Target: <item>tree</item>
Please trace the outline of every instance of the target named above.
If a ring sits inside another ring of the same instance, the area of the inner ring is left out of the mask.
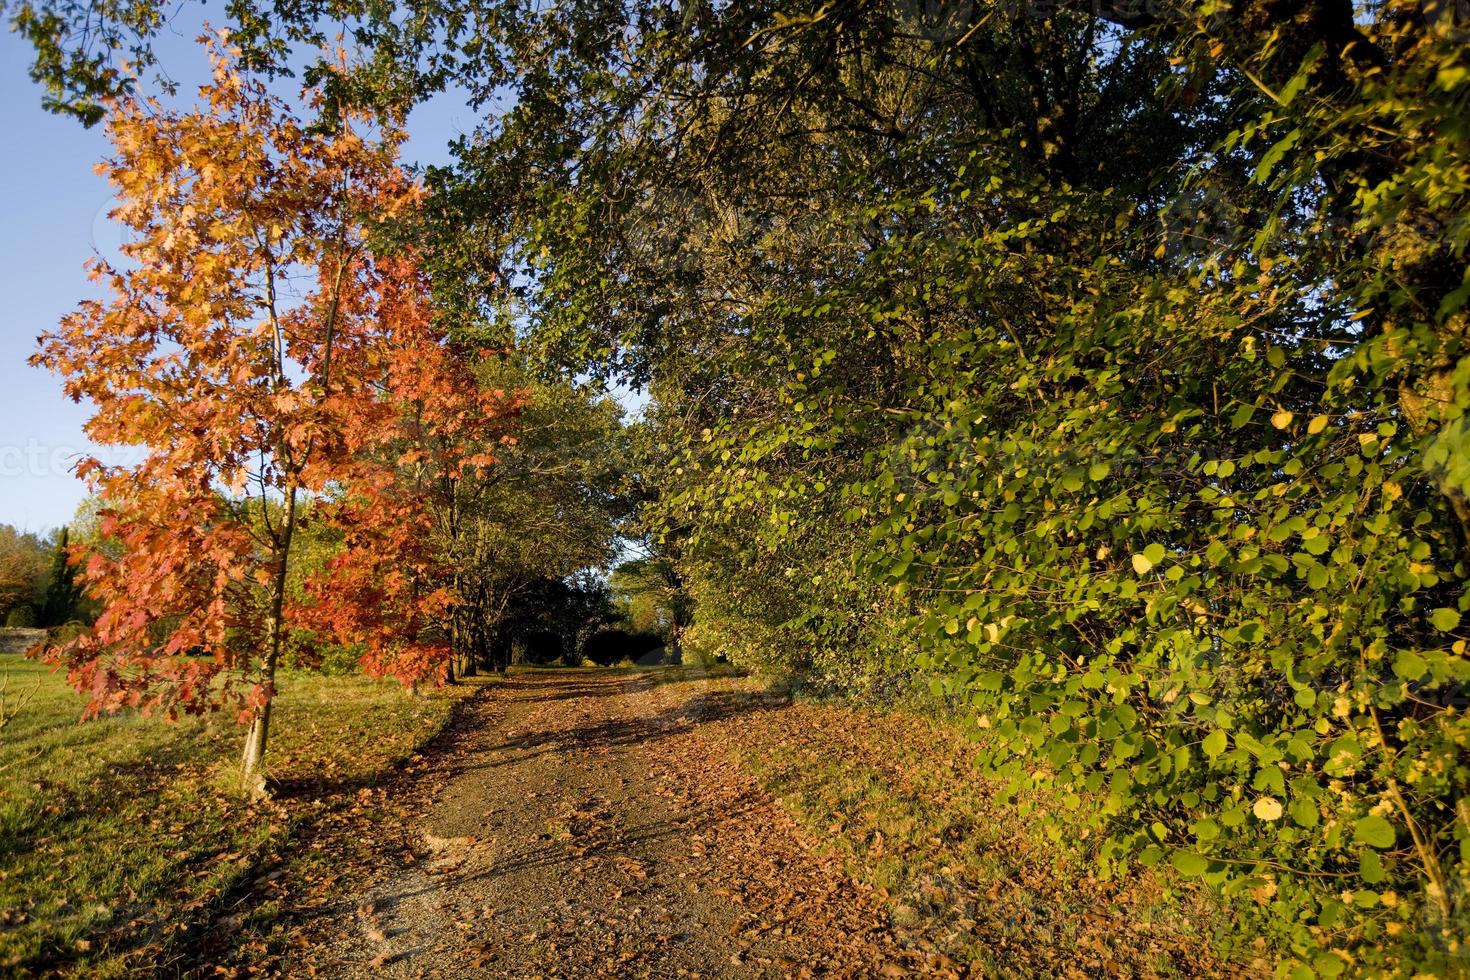
[[[83,592],[76,582],[76,568],[72,561],[69,527],[63,526],[54,546],[49,579],[42,608],[41,622],[45,627],[65,625],[74,618]]]
[[[676,563],[667,557],[652,554],[645,557],[633,558],[623,562],[614,569],[610,578],[611,588],[621,601],[630,628],[636,632],[655,633],[664,637],[669,649],[669,663],[682,663],[682,644],[685,632],[694,621],[694,605],[685,588]]]
[[[447,333],[435,320],[427,282],[419,271],[390,263],[396,288],[384,292],[378,311],[399,335],[386,365],[385,396],[356,419],[348,440],[351,449],[331,478],[341,489],[324,508],[324,519],[340,532],[344,548],[306,583],[312,598],[304,620],[343,642],[365,648],[364,663],[372,673],[395,675],[409,685],[426,678],[453,680],[462,657],[465,597],[460,581],[462,535],[459,510],[465,483],[489,479],[487,471],[503,447],[514,446],[522,394],[481,385],[468,351],[450,349]]]
[[[588,570],[565,578],[549,578],[527,584],[512,597],[496,626],[496,640],[512,649],[512,662],[548,663],[558,660],[571,666],[581,662],[585,641],[594,633],[618,619],[607,582],[595,571]]]
[[[44,588],[46,570],[45,551],[42,541],[33,533],[22,532],[9,525],[0,525],[0,608],[8,611],[23,606],[28,608],[40,599]]]
[[[1164,862],[1226,888],[1300,967],[1340,972],[1342,956],[1447,969],[1463,932],[1466,685],[1466,320],[1467,55],[1463,44],[1410,4],[1208,4],[1134,14],[1126,5],[958,6],[956,24],[914,24],[897,4],[788,2],[726,6],[568,4],[513,20],[487,49],[476,84],[518,84],[517,110],[463,149],[459,172],[441,177],[445,272],[472,284],[490,267],[525,268],[530,341],[573,368],[650,381],[664,458],[653,515],[680,544],[680,575],[726,648],[853,688],[890,690],[918,683],[968,712],[996,774],[1012,788],[1094,794],[1101,865]]]
[[[324,490],[354,449],[363,416],[378,413],[387,364],[416,329],[392,322],[391,295],[415,289],[409,262],[378,262],[367,247],[368,222],[413,207],[418,192],[393,162],[401,134],[389,127],[369,138],[370,119],[344,112],[331,128],[308,129],[259,82],[247,79],[222,39],[212,44],[213,81],[201,90],[204,106],[182,112],[127,98],[116,102],[106,125],[115,156],[103,166],[121,202],[112,215],[132,230],[128,269],[94,262],[91,274],[113,293],[110,301],[88,301],[42,339],[34,361],[63,375],[67,394],[95,407],[85,429],[96,442],[146,446],[144,460],[129,467],[84,460],[77,469],[101,500],[99,534],[114,546],[89,552],[81,578],[103,607],[92,630],[45,655],[68,667],[70,681],[90,694],[89,714],[133,706],[169,715],[230,706],[250,725],[242,765],[242,782],[251,793],[264,789],[261,771],[283,643],[297,611],[287,588],[305,501]]]
[[[585,570],[605,568],[613,556],[620,522],[629,508],[624,490],[625,462],[619,406],[593,389],[578,388],[565,382],[536,380],[512,359],[488,363],[482,370],[482,384],[524,393],[514,444],[501,446],[494,470],[456,484],[452,506],[438,529],[441,546],[454,555],[458,619],[454,629],[465,669],[482,665],[502,671],[510,664],[512,633],[506,621],[518,596],[544,582],[570,580]]]

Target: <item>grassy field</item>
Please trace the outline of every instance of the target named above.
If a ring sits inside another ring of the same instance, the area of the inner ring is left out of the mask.
[[[731,742],[770,793],[826,848],[841,856],[850,875],[878,890],[898,925],[919,928],[953,960],[973,964],[979,975],[1269,976],[1271,952],[1235,930],[1230,911],[1196,884],[1182,881],[1167,868],[1144,869],[1109,880],[1098,878],[1082,821],[1060,796],[1034,792],[1017,804],[1001,801],[977,770],[974,747],[956,725],[901,710],[867,710],[832,702],[799,700],[783,709],[735,719]]]
[[[166,954],[288,843],[304,818],[350,802],[441,729],[466,688],[448,689],[413,698],[395,683],[352,677],[289,675],[282,679],[268,767],[280,798],[248,805],[235,791],[235,768],[244,733],[228,717],[196,718],[174,724],[130,714],[80,724],[82,700],[51,670],[13,655],[0,655],[0,679],[8,675],[11,701],[34,689],[33,698],[0,735],[0,974],[75,970],[94,977],[121,974],[142,949],[150,958]]]

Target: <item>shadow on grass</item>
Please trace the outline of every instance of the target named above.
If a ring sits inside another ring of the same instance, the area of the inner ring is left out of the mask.
[[[407,749],[398,760],[380,769],[337,776],[326,776],[322,774],[267,778],[267,787],[271,798],[283,803],[298,800],[318,801],[377,787],[413,776],[409,770],[416,757],[434,754],[447,750],[468,732],[480,727],[472,711],[467,709],[481,694],[462,700],[452,708],[448,719],[434,734]],[[475,687],[498,687],[505,682],[482,677],[463,682]]]
[[[50,838],[65,839],[72,836],[70,826],[79,821],[96,819],[98,815],[124,810],[146,796],[156,795],[160,783],[181,766],[198,760],[197,748],[183,741],[153,748],[150,758],[110,765],[91,782],[78,787],[71,787],[59,781],[39,780],[35,784],[36,804],[15,814],[20,819],[0,819],[0,862],[6,863],[34,850],[39,840]]]

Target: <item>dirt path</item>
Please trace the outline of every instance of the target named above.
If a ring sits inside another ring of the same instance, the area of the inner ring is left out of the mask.
[[[324,931],[341,938],[311,957],[310,972],[336,976],[684,977],[946,975],[949,965],[904,950],[878,903],[824,857],[707,733],[715,722],[758,706],[761,695],[705,682],[659,683],[670,674],[619,675],[595,671],[550,671],[512,676],[472,704],[473,716],[424,778],[434,789],[421,817],[425,843],[418,860],[386,870],[355,910],[343,911]]]

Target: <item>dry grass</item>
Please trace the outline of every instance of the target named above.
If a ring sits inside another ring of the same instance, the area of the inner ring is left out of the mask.
[[[886,897],[895,924],[913,929],[949,957],[986,976],[1056,975],[1229,976],[1269,974],[1269,967],[1233,928],[1228,910],[1195,885],[1181,881],[1167,869],[1141,870],[1113,880],[1098,878],[1083,823],[1062,797],[1036,793],[1016,804],[1004,801],[979,773],[974,747],[955,725],[899,711],[863,710],[836,704],[799,702],[729,720],[726,736],[767,788],[822,846],[840,856],[851,875]]]

